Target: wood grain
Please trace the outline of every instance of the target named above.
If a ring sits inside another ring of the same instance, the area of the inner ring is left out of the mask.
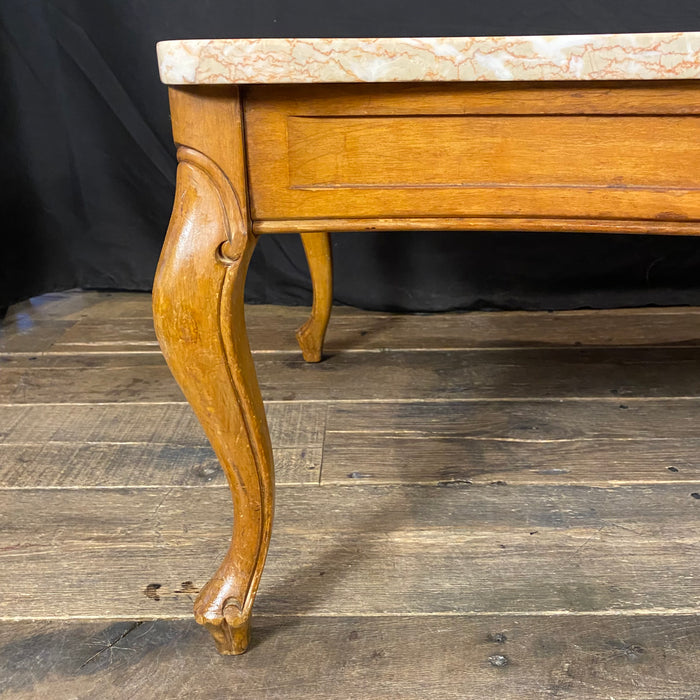
[[[225,484],[225,477],[199,424],[187,403],[176,404],[0,406],[0,487],[22,488],[67,486],[88,488],[97,484],[109,486],[198,485],[207,486]],[[278,403],[267,406],[266,411],[275,445],[273,450],[276,466],[276,484],[319,483],[326,413],[326,405],[303,403]]]
[[[343,116],[350,110],[354,113],[368,116],[395,115],[451,115],[474,114],[482,115],[519,114],[581,114],[600,115],[623,114],[645,114],[700,115],[700,91],[696,81],[669,81],[584,82],[522,82],[452,83],[324,85],[260,85],[243,87],[246,119],[282,109],[283,113]]]
[[[246,272],[256,241],[249,225],[242,114],[237,88],[218,90],[169,89],[174,138],[178,148],[178,173],[174,207],[155,277],[153,295],[154,326],[165,359],[204,430],[224,470],[232,494],[234,526],[227,555],[194,601],[195,619],[211,632],[220,654],[242,654],[249,646],[250,616],[267,551],[271,531],[275,483],[271,444],[262,400],[246,334],[243,300]]]
[[[21,317],[17,319],[4,320],[0,334],[0,353],[33,352],[42,352],[51,348],[75,323],[71,321],[57,320],[38,320]]]
[[[598,484],[642,482],[651,483],[697,480],[700,475],[697,432],[699,403],[694,400],[625,401],[462,402],[340,403],[329,406],[323,461],[322,483],[432,483],[462,481],[473,483],[579,483]]]
[[[323,219],[324,230],[336,230],[333,219],[409,219],[411,223],[392,222],[397,229],[414,228],[417,217],[453,219],[456,227],[500,228],[522,229],[512,222],[521,218],[529,229],[538,221],[595,221],[600,230],[626,231],[633,220],[680,222],[685,233],[698,233],[700,199],[693,152],[686,144],[698,141],[697,86],[689,82],[682,86],[611,84],[606,89],[578,84],[544,86],[522,85],[513,90],[489,86],[454,85],[406,87],[354,86],[326,90],[326,86],[283,88],[258,86],[246,92],[246,124],[253,219],[275,228],[275,220]],[[532,93],[521,102],[518,97],[531,89]]]
[[[374,487],[332,488],[285,487],[277,508],[275,533],[259,595],[258,610],[270,614],[349,616],[387,614],[591,613],[696,612],[700,599],[697,581],[698,513],[700,484],[604,487],[569,486]],[[231,520],[222,517],[230,497],[226,488],[100,489],[0,490],[0,551],[6,564],[0,570],[0,618],[96,618],[115,619],[188,618],[191,614],[192,597],[205,583],[213,566],[225,550]],[[58,580],[49,598],[44,592]]]
[[[14,699],[94,697],[113,698],[154,696],[161,697],[219,698],[224,682],[227,694],[254,699],[280,698],[415,699],[433,698],[467,700],[510,698],[530,700],[552,697],[574,700],[686,700],[695,697],[700,680],[700,629],[696,615],[655,615],[631,616],[532,616],[496,615],[488,617],[453,616],[418,619],[414,617],[260,617],[253,635],[251,652],[236,661],[235,671],[223,666],[204,639],[202,631],[186,621],[131,621],[7,622],[0,624],[0,695]]]
[[[621,219],[559,218],[505,216],[473,216],[469,217],[452,215],[417,217],[411,216],[360,218],[284,218],[259,220],[253,223],[253,230],[255,234],[280,233],[298,233],[311,232],[320,229],[331,232],[425,231],[423,232],[448,231],[476,232],[495,231],[598,233],[691,236],[700,234],[700,224],[696,221],[685,221],[673,218],[668,220],[646,219],[627,220]]]
[[[97,405],[20,405],[0,406],[0,444],[17,444],[57,442],[84,443],[121,443],[176,444],[182,446],[203,446],[207,444],[205,434],[187,403],[122,404],[105,402]],[[286,402],[266,404],[266,414],[277,445],[283,447],[299,446],[307,444],[321,445],[325,433],[326,406],[321,404]]]
[[[73,321],[83,318],[98,316],[104,318],[106,309],[110,310],[107,315],[112,318],[123,316],[125,308],[137,306],[150,317],[150,294],[133,292],[114,292],[75,290],[70,290],[63,292],[49,293],[23,301],[10,307],[2,324],[30,319],[34,321],[52,320]]]
[[[543,188],[565,190],[574,187],[587,187],[589,196],[599,188],[622,189],[629,193],[652,186],[661,190],[695,190],[698,184],[692,170],[700,151],[695,145],[700,128],[696,117],[547,116],[466,116],[433,116],[417,119],[405,116],[362,117],[317,117],[289,116],[287,124],[290,175],[289,187],[294,189],[467,188]],[[431,210],[434,203],[430,201],[425,215],[445,214]],[[542,129],[547,130],[547,148],[542,144]],[[570,208],[559,214],[573,216],[577,213]],[[642,211],[639,218],[651,218]],[[392,215],[390,209],[380,215]]]
[[[698,437],[697,425],[700,420],[700,399],[656,399],[610,400],[571,401],[549,400],[508,402],[490,401],[460,402],[385,401],[374,403],[329,403],[326,427],[327,435],[352,434],[381,437],[432,438],[499,439],[538,443],[572,440],[667,438],[680,440]]]
[[[576,483],[592,485],[626,483],[697,482],[700,477],[700,438],[670,439],[575,439],[529,442],[524,440],[489,437],[480,439],[390,436],[378,436],[366,433],[328,433],[324,444],[322,478],[323,484],[346,484],[360,481],[368,483],[419,483],[445,485],[505,483],[509,484]]]
[[[390,314],[336,306],[333,310],[334,323],[329,326],[324,345],[329,353],[374,351],[383,349],[423,351],[433,349],[518,348],[556,346],[610,346],[679,347],[700,345],[700,314],[697,309],[685,307],[585,310],[542,312],[457,312],[434,314]],[[149,296],[137,295],[129,310],[135,316],[113,319],[88,316],[78,321],[35,322],[27,335],[7,322],[3,327],[4,342],[13,344],[6,355],[28,352],[32,354],[73,354],[160,353],[153,327]],[[245,311],[252,353],[296,353],[293,329],[303,323],[308,316],[305,307],[283,307],[267,305],[249,305]],[[114,300],[121,307],[126,305],[126,301]],[[100,303],[90,308],[97,314]]]
[[[323,458],[323,483],[433,482],[466,478],[480,484],[503,479],[513,483],[588,483],[673,482],[695,480],[699,475],[697,424],[700,417],[700,400],[599,401],[445,402],[318,403],[270,402],[266,407],[274,448],[277,484],[318,482]],[[219,485],[224,480],[204,435],[189,406],[182,404],[133,404],[0,406],[0,487],[58,486]]]
[[[226,480],[215,455],[208,445],[200,447],[179,445],[174,439],[170,445],[138,444],[86,444],[56,443],[20,445],[0,445],[0,484],[4,487],[17,488],[42,487],[68,487],[89,488],[96,483],[104,486],[125,487],[161,485],[216,486],[225,485]],[[273,452],[276,463],[275,484],[317,484],[320,476],[322,453],[321,447],[308,446],[299,447],[276,447]]]
[[[335,355],[317,366],[309,366],[300,358],[277,358],[259,355],[255,361],[261,388],[268,400],[386,400],[395,397],[430,400],[523,399],[555,399],[700,397],[700,352],[691,348],[668,349],[646,348],[544,348],[535,350],[390,352]],[[181,402],[183,396],[160,357],[145,355],[124,356],[98,355],[94,356],[49,356],[0,358],[3,382],[0,386],[0,403],[102,403],[108,394],[111,402]]]
[[[697,427],[700,399],[693,395],[698,309],[401,316],[338,308],[328,334],[337,356],[310,368],[297,358],[293,332],[306,310],[250,307],[246,316],[259,344],[258,362],[273,400],[266,407],[279,466],[324,460],[324,486],[281,486],[276,523],[249,654],[224,667],[190,616],[191,602],[222,555],[230,525],[227,490],[200,427],[157,356],[129,352],[130,342],[153,342],[145,296],[89,294],[83,305],[70,296],[36,305],[38,317],[70,323],[60,357],[50,355],[59,341],[48,326],[33,337],[42,352],[8,351],[0,367],[0,391],[6,391],[8,373],[23,373],[19,389],[31,402],[0,405],[0,581],[0,693],[11,698],[149,695],[155,686],[165,696],[221,697],[221,688],[249,697],[411,697],[596,698],[694,698],[698,677],[697,497],[699,490]],[[462,400],[464,369],[471,362],[481,390],[493,391],[496,368],[506,376],[525,362],[519,385],[498,384],[508,398]],[[616,364],[617,395],[598,379],[602,363]],[[525,394],[541,380],[548,390],[567,386],[567,398]],[[346,387],[337,402],[320,398],[326,381]],[[410,376],[397,383],[387,370],[399,357]],[[462,348],[509,347],[457,353],[460,363],[439,348]],[[289,401],[294,376],[297,393],[320,397],[309,401]],[[91,344],[105,341],[115,349],[106,355],[94,354]],[[426,393],[431,381],[444,392],[438,401]],[[640,381],[660,363],[656,384]],[[615,348],[616,344],[666,346],[661,348]],[[347,399],[371,389],[372,400]],[[610,348],[576,349],[576,341]],[[669,390],[680,398],[654,398]],[[158,402],[169,391],[174,401]]]

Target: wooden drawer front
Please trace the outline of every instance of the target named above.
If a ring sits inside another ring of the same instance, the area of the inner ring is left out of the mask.
[[[700,130],[698,92],[694,85],[671,86],[660,84],[626,88],[618,87],[544,86],[512,88],[461,86],[421,91],[401,86],[361,86],[327,89],[299,87],[250,90],[245,105],[252,210],[254,219],[392,217],[491,217],[688,220],[700,220]]]

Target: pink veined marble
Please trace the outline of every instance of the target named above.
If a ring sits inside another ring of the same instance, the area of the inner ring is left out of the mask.
[[[161,81],[167,84],[288,83],[458,81],[626,80],[700,79],[700,32],[666,33],[457,38],[231,39],[163,41],[157,45]]]

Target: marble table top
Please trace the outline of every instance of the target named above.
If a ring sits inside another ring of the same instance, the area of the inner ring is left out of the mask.
[[[161,82],[174,85],[196,84],[417,82],[422,81],[624,80],[700,79],[700,32],[498,37],[424,38],[231,39],[161,41],[157,46]]]

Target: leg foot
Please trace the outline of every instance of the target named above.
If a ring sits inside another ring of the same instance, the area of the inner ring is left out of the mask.
[[[236,601],[237,581],[240,572],[226,570],[229,563],[225,561],[217,572],[201,590],[194,604],[195,622],[204,626],[212,635],[219,653],[229,655],[238,655],[246,652],[250,639],[250,610],[242,610]]]
[[[207,624],[205,626],[211,633],[215,643],[217,651],[223,655],[241,655],[247,650],[250,640],[250,619],[248,618],[233,627],[225,618],[219,627]]]
[[[333,271],[330,241],[330,234],[326,232],[309,232],[301,234],[311,276],[313,292],[313,304],[310,317],[295,333],[304,358],[308,362],[319,362],[322,357],[324,339],[331,312],[333,292]]]
[[[195,620],[209,631],[213,638],[218,652],[223,655],[240,655],[247,651],[250,641],[250,616],[243,616],[241,610],[234,604],[226,605],[223,609],[223,614],[214,617],[202,616],[198,613],[198,606],[196,602],[195,607]]]

